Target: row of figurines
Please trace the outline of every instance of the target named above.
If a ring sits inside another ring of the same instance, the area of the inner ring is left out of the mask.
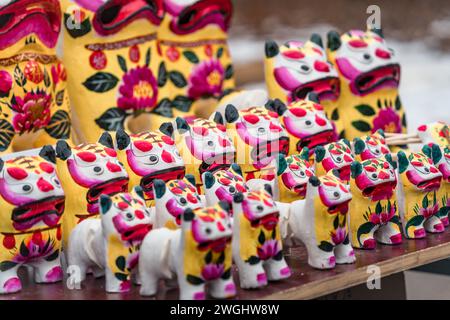
[[[232,15],[232,4],[230,0],[199,1],[169,0],[139,1],[35,0],[18,0],[0,7],[0,14],[11,19],[0,36],[0,102],[4,107],[0,116],[0,126],[6,132],[0,140],[0,153],[8,153],[53,144],[59,139],[70,138],[74,144],[93,141],[105,130],[114,131],[121,128],[133,133],[160,128],[160,124],[175,117],[209,117],[213,111],[233,102],[239,109],[265,103],[269,97],[286,103],[303,99],[311,92],[317,94],[331,125],[338,135],[351,140],[363,134],[381,129],[396,133],[406,130],[406,119],[398,92],[400,77],[400,66],[393,50],[389,47],[380,30],[351,30],[340,35],[332,31],[327,34],[326,46],[316,33],[307,41],[292,41],[282,44],[268,40],[265,46],[265,76],[267,90],[240,91],[235,87],[233,69],[227,37]],[[62,62],[56,54],[57,42],[60,34],[64,34]]]
[[[301,241],[307,246],[309,265],[321,269],[332,268],[337,263],[349,263],[355,260],[353,248],[374,248],[376,243],[398,244],[402,241],[401,226],[406,238],[423,238],[426,232],[442,232],[448,223],[449,147],[435,144],[424,146],[422,152],[398,151],[398,164],[393,162],[381,131],[355,140],[350,144],[346,139],[319,146],[312,152],[305,146],[300,154],[285,156],[278,144],[259,144],[253,149],[234,147],[226,137],[227,130],[223,125],[205,120],[198,127],[179,120],[175,131],[181,133],[177,138],[169,128],[175,124],[165,124],[159,132],[145,132],[134,136],[118,130],[114,140],[109,133],[104,133],[97,143],[70,146],[65,140],[59,140],[55,148],[46,145],[37,155],[14,155],[2,161],[0,188],[2,211],[9,213],[1,222],[1,257],[0,289],[3,293],[16,292],[22,287],[16,271],[20,265],[29,264],[35,268],[35,282],[57,282],[63,275],[59,258],[62,241],[67,253],[68,265],[77,268],[79,277],[70,277],[76,284],[83,279],[88,269],[98,274],[105,270],[108,292],[129,290],[131,270],[139,263],[139,250],[142,249],[140,273],[141,293],[146,295],[155,293],[156,278],[177,275],[182,298],[204,298],[204,283],[211,281],[211,295],[215,297],[233,296],[236,290],[231,278],[230,270],[232,255],[238,267],[242,289],[265,285],[268,281],[287,277],[291,274],[282,254],[282,243],[289,244]],[[243,152],[256,153],[252,166],[266,172],[258,176],[254,171],[244,176],[240,167],[231,163]],[[210,145],[209,132],[214,129],[222,134],[215,136],[214,145],[223,147],[219,155]],[[245,133],[243,125],[237,125],[237,136]],[[200,178],[184,174],[194,168]],[[201,157],[184,159],[186,154],[197,156],[201,150]],[[129,186],[140,186],[128,195]],[[199,189],[204,191],[205,197],[199,195]],[[268,190],[275,190],[274,198]],[[244,135],[248,142],[252,136]]]

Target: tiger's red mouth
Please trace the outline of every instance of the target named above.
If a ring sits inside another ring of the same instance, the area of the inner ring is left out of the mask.
[[[279,219],[279,212],[277,211],[272,213],[268,214],[261,218],[251,221],[251,225],[254,229],[255,228],[261,225],[267,230],[272,230],[277,226]]]
[[[393,194],[396,187],[396,182],[394,181],[390,181],[392,182],[386,182],[375,186],[371,186],[364,189],[363,192],[363,196],[371,199],[375,201],[387,199],[391,198]]]
[[[141,179],[140,184],[144,192],[147,199],[148,200],[154,199],[153,190],[153,183],[155,179],[160,179],[166,182],[177,179],[183,179],[185,175],[185,166],[178,166],[180,167],[175,167],[162,170],[146,175]]]
[[[149,231],[151,231],[152,227],[151,225],[145,224],[140,224],[128,228],[124,230],[121,230],[120,235],[121,233],[121,239],[124,241],[131,241],[133,242],[138,241],[142,241],[145,237]]]
[[[0,10],[0,49],[2,50],[16,43],[21,39],[32,34],[36,34],[39,38],[47,47],[54,48],[57,42],[60,30],[61,14],[60,4],[58,0],[25,0],[21,1],[14,1],[4,6]]]
[[[304,147],[308,147],[310,150],[310,156],[313,152],[315,147],[318,146],[322,146],[332,142],[334,142],[334,132],[331,128],[330,130],[326,130],[307,137],[301,139],[297,144],[297,151],[300,152],[302,151]]]
[[[199,30],[210,24],[214,24],[221,28],[223,31],[227,31],[229,27],[232,14],[232,4],[230,0],[200,0],[189,6],[184,8],[172,22],[170,26],[172,31],[176,34],[183,35]]]
[[[440,188],[442,178],[441,177],[438,177],[425,181],[422,182],[417,185],[418,188],[426,192],[429,192],[437,190]]]
[[[128,178],[116,178],[97,185],[90,188],[87,194],[87,200],[88,204],[96,205],[99,198],[102,194],[111,196],[123,192],[127,192],[128,188]]]
[[[339,213],[341,214],[345,214],[348,212],[349,204],[349,202],[352,200],[348,200],[344,202],[339,204],[328,207],[328,213],[331,214]]]
[[[312,92],[317,94],[320,102],[328,100],[334,101],[337,100],[340,94],[340,83],[338,77],[328,77],[324,78],[305,83],[296,88],[294,92],[292,92],[292,99],[293,101],[306,99],[307,95]]]
[[[49,227],[53,227],[57,225],[64,211],[65,205],[65,196],[55,196],[36,201],[17,207],[13,209],[11,218],[15,229],[21,231],[27,230],[42,221]]]
[[[201,251],[205,251],[209,249],[210,249],[215,252],[221,252],[225,249],[227,244],[231,242],[231,237],[223,237],[215,240],[207,241],[198,244],[198,249]]]
[[[391,65],[382,66],[361,74],[354,80],[353,86],[357,93],[364,95],[385,87],[390,88],[396,88],[399,86],[400,78],[400,66],[397,64],[389,64]]]
[[[104,36],[114,34],[116,33],[133,22],[140,19],[146,19],[155,25],[159,25],[164,17],[163,0],[136,0],[132,1],[126,0],[109,0],[97,10],[93,19],[93,26],[97,33]]]
[[[303,184],[301,184],[297,185],[292,188],[295,193],[299,196],[303,198],[307,195],[306,194],[307,183]]]

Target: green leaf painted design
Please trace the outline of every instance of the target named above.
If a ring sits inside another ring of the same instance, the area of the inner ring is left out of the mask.
[[[171,71],[169,74],[169,78],[174,85],[178,88],[182,88],[186,86],[187,86],[187,84],[186,80],[183,75],[183,74],[177,71]]]
[[[121,57],[123,56],[118,55],[117,57],[119,65],[121,69],[124,73],[127,73],[128,71],[127,64],[125,58]]]
[[[355,109],[359,111],[362,115],[367,116],[372,116],[376,114],[375,110],[370,105],[364,104],[359,105],[355,106]]]
[[[258,237],[258,241],[262,246],[265,243],[266,239],[265,235],[263,231],[260,231],[260,233]]]
[[[337,108],[336,108],[332,111],[331,116],[331,120],[335,121],[339,120],[339,112]]]
[[[158,87],[162,87],[166,84],[168,76],[167,73],[166,67],[164,62],[161,62],[158,69]]]
[[[123,128],[124,121],[127,115],[126,114],[123,110],[115,107],[107,110],[98,118],[95,121],[99,127],[105,130],[110,131],[115,131],[119,129]]]
[[[53,261],[56,260],[59,256],[59,250],[55,250],[54,252],[46,257],[45,256],[45,260],[51,262],[49,261]]]
[[[381,201],[378,201],[375,207],[375,211],[377,215],[378,215],[382,213],[382,206],[380,202]]]
[[[277,228],[274,228],[272,232],[271,237],[273,240],[276,239],[276,234],[277,236],[276,232]]]
[[[358,131],[363,132],[369,132],[371,130],[371,126],[366,122],[362,120],[358,120],[356,121],[352,121],[352,126],[358,130]]]
[[[67,31],[72,38],[76,38],[81,37],[85,35],[91,31],[91,24],[89,20],[90,19],[85,19],[82,23],[78,25],[73,21],[73,17],[69,14],[65,13],[64,16],[64,25]]]
[[[15,134],[15,131],[12,125],[8,121],[4,119],[0,119],[0,151],[6,151],[9,146]]]
[[[402,107],[401,101],[399,96],[397,96],[395,100],[395,108],[398,112]]]
[[[250,264],[250,265],[254,265],[259,263],[260,262],[260,258],[256,256],[250,256],[252,257],[248,258],[246,262]]]
[[[225,70],[225,79],[227,79],[227,80],[232,78],[234,74],[234,70],[232,65],[231,64],[227,66]]]
[[[378,109],[382,109],[382,104],[380,99],[377,100],[377,105]]]
[[[283,253],[281,249],[279,252],[272,257],[275,261],[281,261],[283,258]]]
[[[329,252],[333,251],[334,245],[329,242],[325,241],[321,241],[321,242],[318,247],[323,251],[328,252]]]
[[[224,52],[224,48],[222,47],[220,47],[217,52],[216,56],[219,60],[221,58]]]
[[[126,265],[126,260],[124,256],[119,256],[118,258],[117,256],[115,263],[118,269],[122,271],[125,271]]]
[[[179,95],[177,96],[176,96],[172,102],[172,106],[178,110],[179,110],[183,112],[188,112],[190,109],[193,102],[192,100],[185,96]]]
[[[335,230],[338,229],[339,225],[339,215],[336,215],[336,216],[333,221],[333,226]]]
[[[2,272],[7,271],[17,266],[17,263],[12,261],[2,261],[0,264],[0,271]]]
[[[427,207],[428,209],[429,204],[428,195],[427,193],[422,200],[422,207],[426,209]]]
[[[171,108],[172,104],[171,101],[167,98],[165,98],[161,100],[152,112],[153,113],[158,114],[164,117],[170,118],[173,117],[172,106]]]
[[[231,276],[231,267],[229,268],[223,272],[222,276],[221,274],[221,279],[224,280],[228,280]]]
[[[204,283],[205,282],[202,278],[195,276],[191,275],[187,275],[186,278],[187,282],[193,285],[200,285]]]
[[[117,86],[119,79],[114,75],[110,73],[104,72],[97,72],[97,73],[87,79],[83,84],[88,90],[99,93],[103,93],[108,91],[111,90]]]
[[[207,264],[211,263],[212,259],[212,251],[210,251],[205,255],[204,260],[206,264]]]
[[[55,97],[55,101],[57,105],[57,106],[61,106],[63,104],[64,100],[65,90],[63,90],[65,89],[61,90],[57,92]]]
[[[20,255],[23,257],[27,257],[29,254],[29,250],[23,241],[20,246]]]
[[[50,87],[51,83],[51,82],[50,78],[49,73],[48,73],[46,68],[44,68],[44,84],[47,88]]]
[[[24,74],[18,65],[17,65],[14,70],[14,78],[16,83],[19,87],[23,87],[26,85],[27,81],[27,80]]]
[[[184,53],[182,53],[188,61],[194,64],[195,64],[199,63],[199,59],[196,54],[192,51],[188,50],[184,51],[182,52]]]
[[[145,60],[145,64],[148,68],[150,66],[151,58],[151,48],[149,48],[146,53]]]
[[[216,262],[218,264],[223,264],[225,260],[225,252],[222,252]]]
[[[127,281],[129,280],[129,276],[127,274],[123,273],[116,273],[114,274],[117,279],[121,281]]]
[[[407,127],[406,113],[403,113],[402,118],[402,125],[403,127]]]
[[[59,139],[67,139],[70,137],[71,129],[71,122],[69,114],[63,110],[58,110],[52,117],[50,121],[45,130],[52,138]]]
[[[422,225],[425,219],[424,216],[420,215],[416,215],[407,222],[405,226],[406,233],[408,234],[408,229],[413,226],[417,227],[418,226]]]
[[[357,231],[357,238],[360,245],[361,246],[363,246],[363,244],[361,241],[361,236],[370,233],[376,225],[374,223],[370,222],[366,222],[359,227]]]

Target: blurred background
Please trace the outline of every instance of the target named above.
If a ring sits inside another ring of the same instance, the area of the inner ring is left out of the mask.
[[[274,1],[262,0],[234,0],[235,8],[230,37],[230,42],[238,85],[245,88],[264,88],[263,72],[264,42],[267,38],[279,41],[294,40],[307,40],[312,32],[320,33],[326,43],[326,32],[333,29],[342,32],[352,29],[365,29],[367,19],[370,15],[366,13],[368,5],[375,4],[381,8],[381,26],[389,46],[395,50],[401,64],[402,70],[400,93],[407,115],[410,132],[414,132],[420,124],[441,120],[450,123],[450,0],[398,0],[394,1],[336,0],[278,0]]]

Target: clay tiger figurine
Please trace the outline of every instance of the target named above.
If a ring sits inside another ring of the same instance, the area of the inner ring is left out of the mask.
[[[167,135],[158,131],[147,131],[136,134],[129,135],[123,130],[119,129],[116,133],[116,141],[118,158],[125,166],[126,170],[129,174],[129,187],[138,185],[143,189],[147,203],[151,206],[151,202],[154,198],[152,185],[155,179],[160,179],[167,181],[174,179],[182,179],[185,174],[185,169],[184,162],[175,144],[170,135]]]
[[[144,238],[152,228],[152,222],[149,211],[145,204],[144,195],[141,188],[137,186],[129,193],[120,193],[113,196],[101,195],[99,199],[100,213],[100,219],[88,219],[81,222],[71,232],[67,254],[69,266],[77,266],[79,272],[78,276],[71,276],[69,280],[72,287],[76,288],[81,282],[85,280],[88,269],[94,270],[94,274],[105,272],[106,280],[105,288],[106,292],[129,292],[131,284],[131,274],[134,268],[138,266],[140,247]]]
[[[208,117],[214,110],[219,99],[234,88],[233,68],[227,40],[227,35],[231,22],[233,7],[231,0],[164,0],[164,6],[166,13],[161,25],[158,30],[158,41],[160,53],[163,60],[159,66],[159,83],[161,87],[160,91],[163,102],[172,107],[173,116],[187,116]]]
[[[353,149],[355,160],[359,161],[363,161],[375,158],[380,158],[390,153],[388,145],[386,144],[385,137],[383,130],[379,129],[375,133],[364,136],[359,138],[355,138],[353,142]]]
[[[164,228],[152,230],[146,237],[141,247],[139,263],[139,270],[142,283],[141,285],[140,294],[145,296],[156,295],[160,279],[168,280],[177,278],[181,300],[202,300],[206,298],[206,285],[212,298],[228,298],[236,295],[236,287],[233,281],[231,269],[232,265],[232,256],[231,243],[232,229],[228,211],[228,205],[224,202],[220,202],[214,206],[194,210],[186,209],[182,215],[181,228],[176,230],[171,230]]]
[[[304,201],[296,201],[292,204],[288,221],[288,225],[291,232],[287,234],[293,239],[283,239],[303,242],[306,247],[308,254],[308,264],[313,267],[319,269],[327,269],[334,268],[336,264],[343,264],[354,263],[356,259],[350,240],[350,235],[347,218],[347,214],[349,209],[349,204],[352,200],[352,195],[348,185],[338,178],[339,173],[334,170],[329,172],[325,175],[318,177],[314,176],[310,177],[306,189],[306,196]]]
[[[430,124],[420,125],[417,130],[417,134],[422,141],[423,144],[428,144],[433,143],[437,144],[442,147],[447,147],[450,143],[450,131],[449,127],[446,123],[442,122],[435,122]]]
[[[204,201],[197,192],[195,185],[195,178],[191,175],[187,175],[182,179],[176,179],[166,182],[162,180],[158,179],[155,180],[153,186],[155,198],[155,215],[154,222],[155,228],[159,228],[164,227],[170,229],[176,229],[181,226],[182,214],[188,208],[194,210],[205,206]]]
[[[352,30],[341,35],[334,31],[328,32],[328,58],[335,65],[339,75],[341,92],[338,104],[338,109],[342,124],[345,130],[344,137],[351,140],[359,136],[363,133],[372,133],[380,129],[390,133],[397,133],[406,132],[406,118],[398,91],[400,79],[400,66],[393,50],[388,47],[381,31],[381,29],[364,31]]]
[[[328,61],[321,37],[317,34],[313,34],[308,41],[304,42],[298,41],[289,41],[280,46],[274,41],[267,41],[265,45],[265,78],[269,93],[270,99],[278,99],[288,104],[292,102],[305,99],[311,93],[317,94],[318,100],[325,107],[325,111],[328,117],[334,121],[339,121],[339,116],[337,108],[337,104],[340,93],[340,83],[337,72],[332,64]],[[343,129],[338,125],[338,133]]]
[[[282,245],[279,224],[279,212],[277,206],[272,197],[272,190],[270,185],[266,184],[264,189],[242,193],[235,194],[233,198],[233,237],[232,241],[233,257],[239,271],[240,286],[245,289],[258,288],[267,285],[268,280],[273,281],[285,279],[291,276],[291,271],[284,258],[282,250]]]
[[[350,142],[346,139],[342,139],[336,142],[328,144],[328,145],[316,147],[315,152],[315,158],[317,174],[320,176],[335,169],[339,172],[339,176],[341,180],[346,181],[350,181],[350,168],[351,164],[354,160],[351,148]]]
[[[445,227],[449,226],[450,200],[450,146],[442,147],[436,144],[432,144],[423,146],[422,151],[425,154],[432,160],[434,165],[438,168],[442,175],[442,181],[441,186],[437,192],[438,201],[440,207],[438,215]]]
[[[63,46],[63,60],[69,72],[68,86],[73,109],[72,114],[80,137],[80,142],[93,141],[104,131],[115,131],[120,128],[136,133],[146,130],[156,130],[162,122],[156,118],[149,119],[151,111],[157,109],[159,114],[170,114],[170,108],[159,104],[160,99],[158,69],[161,61],[157,45],[157,30],[164,16],[163,0],[111,0],[107,1],[95,0],[62,0],[64,37]]]
[[[418,152],[419,153],[399,151],[397,154],[398,162],[399,184],[397,190],[397,196],[404,234],[408,239],[417,239],[425,237],[426,231],[432,233],[439,233],[444,231],[444,226],[438,216],[439,212],[439,203],[437,197],[437,193],[441,185],[442,175],[430,159],[424,153]]]
[[[52,283],[62,280],[63,274],[60,261],[61,239],[61,219],[63,215],[65,206],[65,196],[55,169],[55,156],[53,148],[49,146],[44,146],[38,156],[17,156],[6,160],[0,159],[0,203],[1,207],[0,240],[1,245],[0,254],[0,293],[13,293],[21,290],[22,284],[17,272],[19,267],[25,265],[33,267],[34,271],[34,282],[39,283]]]
[[[210,120],[198,118],[188,121],[180,117],[175,118],[175,131],[173,124],[169,122],[162,125],[160,131],[172,136],[175,141],[186,167],[186,173],[194,176],[200,193],[202,183],[201,176],[205,171],[214,172],[220,169],[227,169],[234,162],[235,156],[235,148],[230,138],[227,134],[223,118],[219,115]]]
[[[55,144],[57,139],[71,139],[71,121],[68,94],[66,87],[67,74],[64,66],[56,55],[56,47],[61,27],[61,8],[58,0],[17,0],[15,1],[3,1],[0,5],[0,16],[4,19],[0,26],[0,126],[2,130],[2,138],[0,142],[0,153],[6,153],[40,147],[46,144]]]
[[[353,198],[350,204],[349,213],[350,220],[351,242],[354,248],[374,249],[377,242],[384,244],[401,244],[402,238],[400,227],[400,222],[395,195],[395,191],[397,183],[394,164],[390,155],[386,155],[385,159],[381,158],[374,158],[360,162],[356,161],[351,164],[351,175],[350,186]]]
[[[98,217],[99,211],[99,207],[98,200],[101,194],[110,195],[128,191],[128,175],[122,163],[118,160],[116,151],[113,148],[113,143],[112,138],[109,133],[104,132],[97,143],[92,143],[82,144],[72,147],[64,140],[57,141],[56,150],[58,174],[60,175],[62,184],[66,192],[76,196],[69,197],[66,201],[66,214],[63,223],[63,233],[64,245],[66,246],[72,229],[81,221],[89,218]]]
[[[276,112],[280,116],[280,120],[289,136],[289,155],[294,155],[300,153],[306,147],[313,153],[316,146],[320,146],[337,141],[337,136],[333,124],[326,116],[323,106],[315,102],[314,96],[309,95],[307,100],[300,100],[292,102],[287,105],[278,100],[270,101],[265,105],[267,109]]]

